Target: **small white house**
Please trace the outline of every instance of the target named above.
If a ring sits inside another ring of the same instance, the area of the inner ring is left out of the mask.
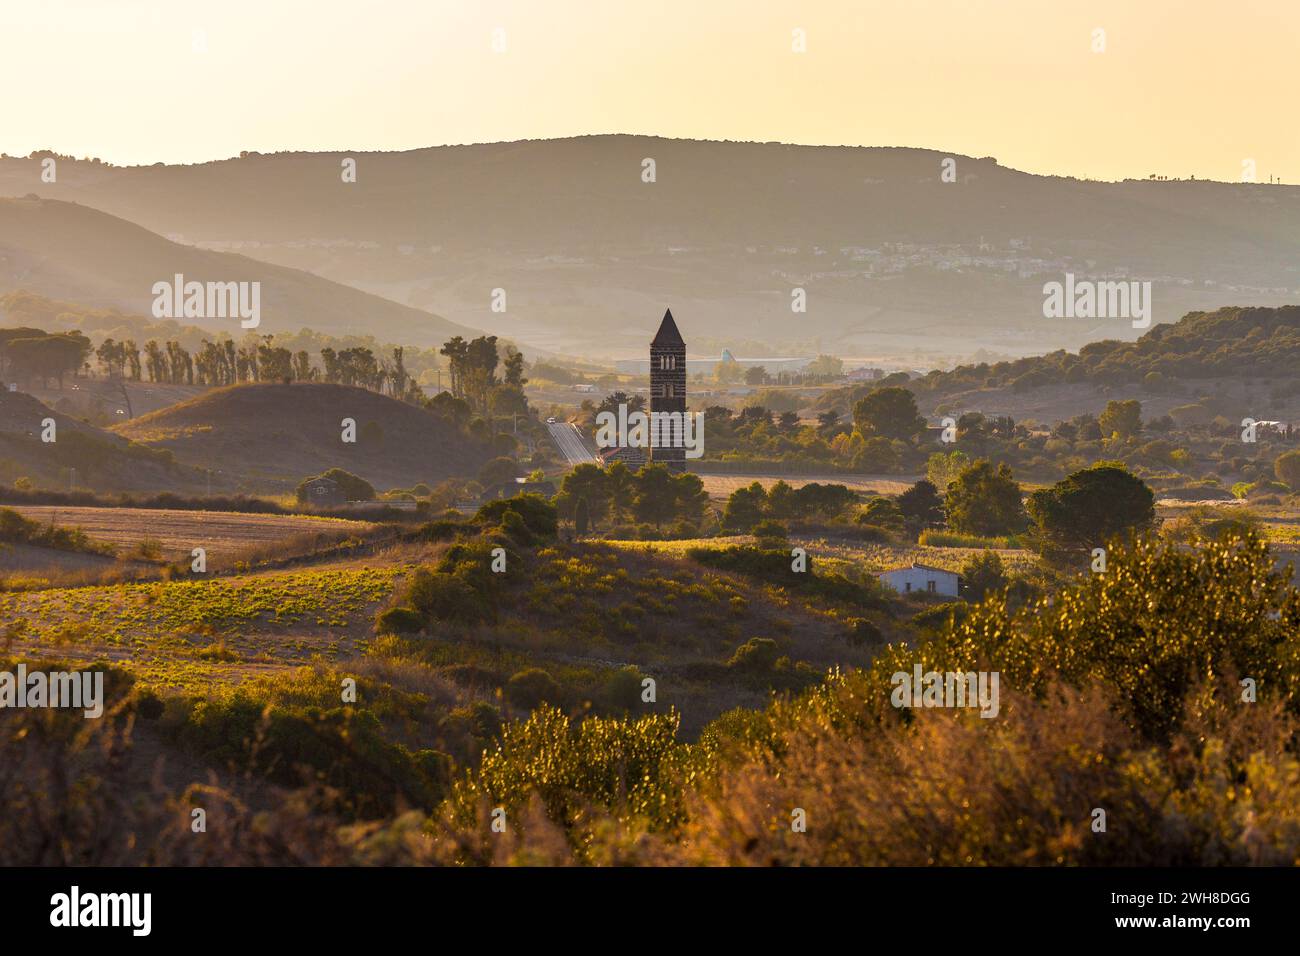
[[[959,596],[959,575],[954,572],[913,562],[910,566],[878,573],[878,579],[886,586],[902,594],[921,592],[946,596],[955,598]]]

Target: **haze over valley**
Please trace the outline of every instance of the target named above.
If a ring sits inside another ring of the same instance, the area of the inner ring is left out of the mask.
[[[692,338],[693,354],[830,352],[927,369],[983,354],[1026,355],[1138,334],[1122,319],[1044,319],[1043,284],[1065,275],[1151,281],[1155,323],[1223,305],[1278,305],[1300,297],[1300,186],[1194,181],[1095,182],[1024,174],[985,159],[914,149],[705,142],[634,136],[594,136],[406,151],[258,154],[190,166],[119,167],[60,158],[57,183],[40,182],[40,158],[0,160],[0,195],[36,194],[102,210],[197,250],[169,247],[112,219],[55,207],[13,207],[0,220],[1,280],[61,297],[144,310],[153,278],[217,268],[202,250],[216,250],[315,275],[386,299],[405,309],[343,292],[307,294],[310,278],[267,268],[280,287],[276,329],[314,328],[427,346],[448,326],[413,309],[505,337],[537,350],[610,359],[640,355],[645,317],[666,301],[705,333]],[[81,242],[132,250],[130,270],[95,278],[103,250],[58,238],[74,213]],[[55,241],[73,260],[46,274]],[[807,312],[792,313],[791,293],[806,289]],[[356,159],[356,182],[342,182],[341,163]],[[505,312],[492,310],[495,289],[505,290]],[[654,160],[654,182],[642,181],[646,158]]]

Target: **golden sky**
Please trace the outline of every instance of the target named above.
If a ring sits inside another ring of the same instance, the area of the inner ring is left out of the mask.
[[[39,147],[121,163],[198,162],[251,150],[392,149],[608,132],[818,144],[921,146],[979,156],[1029,171],[1110,179],[1158,174],[1238,181],[1244,159],[1254,159],[1258,178],[1300,183],[1300,0],[547,0],[3,0],[0,4],[0,151],[21,156]],[[795,29],[805,30],[807,52],[791,51]],[[1105,30],[1105,52],[1092,52],[1095,29]],[[491,48],[497,28],[504,30],[505,52]]]

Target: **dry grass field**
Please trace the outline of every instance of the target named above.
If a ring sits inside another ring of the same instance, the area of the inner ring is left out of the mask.
[[[167,560],[187,559],[195,546],[205,548],[211,562],[220,563],[222,558],[278,544],[302,535],[322,536],[322,542],[330,542],[370,530],[374,526],[368,522],[300,515],[273,515],[181,510],[52,506],[20,506],[13,508],[29,519],[83,530],[91,538],[115,545],[121,554],[139,553]]]

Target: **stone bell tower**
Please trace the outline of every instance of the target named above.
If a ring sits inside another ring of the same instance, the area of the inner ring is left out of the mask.
[[[650,346],[650,389],[651,433],[661,447],[651,448],[651,460],[668,466],[673,471],[685,470],[685,453],[683,429],[686,411],[686,347],[673,318],[671,310],[667,310],[657,333]],[[663,420],[662,424],[656,424],[656,416],[665,413],[678,413],[671,419]]]

